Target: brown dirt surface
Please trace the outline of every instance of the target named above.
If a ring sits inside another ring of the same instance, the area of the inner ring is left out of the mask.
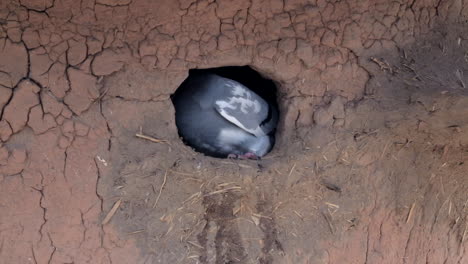
[[[468,264],[468,22],[468,0],[370,0],[244,0],[238,1],[216,0],[96,0],[0,0],[0,263],[74,264],[227,263],[387,263]],[[170,96],[188,75],[188,69],[246,65],[277,83],[281,114],[275,149],[260,161],[225,160],[207,157],[186,147],[178,137]],[[164,141],[157,143],[135,135],[141,134]]]

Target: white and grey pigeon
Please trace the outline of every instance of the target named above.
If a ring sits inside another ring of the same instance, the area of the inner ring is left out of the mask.
[[[274,143],[274,135],[278,119],[278,111],[275,105],[271,104],[245,86],[236,81],[213,74],[201,74],[194,76],[190,76],[181,86],[173,96],[173,101],[176,112],[176,123],[180,135],[187,144],[196,150],[211,156],[246,159],[258,159],[270,151]]]

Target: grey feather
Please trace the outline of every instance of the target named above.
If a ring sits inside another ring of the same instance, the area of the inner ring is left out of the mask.
[[[213,156],[225,156],[229,154],[241,155],[250,152],[262,157],[270,150],[274,140],[274,133],[278,117],[278,110],[273,106],[268,104],[265,100],[243,85],[235,81],[212,74],[205,74],[197,76],[190,77],[179,89],[174,96],[173,100],[176,110],[176,121],[179,132],[186,142],[197,150]]]
[[[216,99],[215,103],[215,107],[218,112],[229,121],[248,132],[257,136],[262,136],[267,134],[271,131],[266,131],[260,126],[267,117],[269,107],[266,101],[243,85],[235,81],[214,75],[210,77],[223,92],[222,96]]]

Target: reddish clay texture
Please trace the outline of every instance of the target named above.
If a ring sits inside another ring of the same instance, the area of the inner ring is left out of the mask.
[[[158,263],[431,263],[468,263],[468,95],[468,43],[467,36],[468,1],[464,0],[341,0],[178,0],[96,0],[2,0],[0,8],[0,263],[91,263],[95,264]],[[178,137],[170,96],[187,76],[189,69],[247,65],[277,83],[281,115],[275,149],[261,161],[237,161],[209,158],[186,147]],[[157,143],[136,136],[140,134],[163,140]]]

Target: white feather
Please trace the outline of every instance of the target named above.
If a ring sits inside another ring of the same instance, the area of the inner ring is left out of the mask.
[[[264,137],[256,138],[255,137],[255,141],[251,144],[249,146],[250,151],[254,153],[258,156],[261,157],[265,155],[269,149],[271,144],[271,142],[269,136],[262,136]]]
[[[254,113],[259,113],[261,109],[261,106],[259,101],[257,100],[253,100],[240,97],[231,97],[227,99],[229,100],[219,100],[215,102],[220,108],[229,108],[234,110],[238,108],[237,107],[236,103],[240,105],[240,111],[245,114],[249,114],[249,108],[253,108]]]
[[[243,87],[240,85],[233,82],[229,82],[227,85],[232,88],[231,93],[235,96],[244,96],[250,99],[251,97],[251,95],[248,90]]]
[[[233,144],[244,141],[248,136],[249,135],[242,131],[238,129],[235,129],[225,128],[220,130],[220,132],[218,136],[218,141],[222,142],[224,144]]]
[[[248,129],[238,120],[233,116],[229,115],[227,112],[226,113],[222,107],[221,106],[220,113],[225,119],[226,119],[240,128],[258,137],[266,135],[265,134],[264,132],[259,126],[254,129]]]
[[[265,155],[269,149],[271,144],[269,136],[255,137],[242,131],[242,130],[230,128],[225,128],[220,130],[217,139],[220,144],[219,147],[226,151],[234,151],[233,146],[243,142],[249,146],[245,146],[249,151],[259,156],[260,157]]]

